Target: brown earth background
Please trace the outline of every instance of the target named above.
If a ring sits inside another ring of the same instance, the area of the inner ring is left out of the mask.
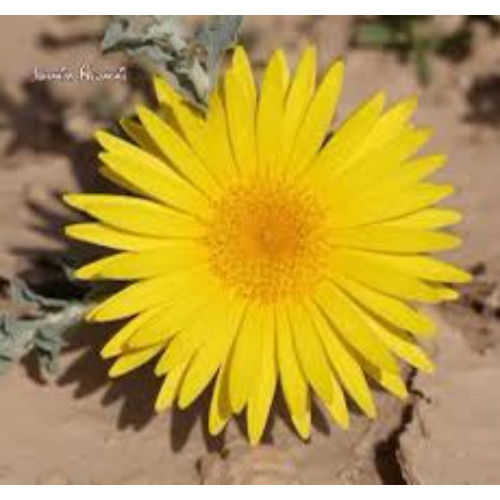
[[[345,57],[347,72],[338,118],[344,117],[357,103],[379,89],[386,89],[392,101],[416,92],[421,100],[416,123],[434,126],[436,133],[429,147],[449,155],[449,167],[438,176],[458,187],[451,203],[465,213],[465,221],[456,229],[466,243],[449,257],[475,273],[475,283],[465,288],[461,302],[433,311],[442,333],[430,348],[439,369],[433,376],[408,373],[411,397],[402,403],[380,392],[376,396],[380,416],[373,423],[355,414],[348,433],[331,426],[319,410],[315,412],[312,439],[304,445],[291,430],[278,400],[262,447],[249,448],[238,425],[232,423],[222,438],[212,439],[206,435],[206,397],[189,409],[155,416],[151,405],[158,386],[148,367],[112,383],[106,379],[107,366],[96,354],[111,332],[101,328],[83,328],[76,331],[63,355],[60,373],[52,383],[43,382],[30,358],[0,377],[0,483],[76,484],[127,483],[200,484],[316,483],[329,484],[379,484],[500,483],[500,288],[500,34],[486,22],[473,22],[472,52],[459,63],[435,56],[431,83],[425,87],[419,84],[413,65],[401,61],[393,52],[350,47],[349,41],[356,18],[330,16],[246,16],[242,36],[259,71],[274,47],[283,46],[293,63],[306,43],[317,44],[321,68],[338,55]],[[61,236],[61,227],[73,217],[58,201],[61,191],[104,189],[97,175],[92,131],[143,99],[144,77],[135,82],[33,84],[33,68],[76,68],[85,63],[100,68],[118,67],[123,61],[119,56],[102,56],[98,47],[105,19],[98,17],[0,17],[0,276],[7,279],[21,274],[37,289],[50,292],[62,278],[54,263],[59,256],[88,257],[88,249],[68,245]],[[455,16],[436,19],[445,31],[461,21]],[[0,310],[10,311],[13,305],[0,297]]]

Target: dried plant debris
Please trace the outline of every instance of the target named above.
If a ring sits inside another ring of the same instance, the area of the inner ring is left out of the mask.
[[[243,16],[212,16],[193,33],[188,30],[181,16],[121,16],[113,19],[107,26],[102,44],[102,51],[106,53],[122,51],[151,73],[164,75],[170,83],[194,104],[200,106],[205,106],[210,90],[215,82],[219,60],[224,53],[236,43]]]
[[[494,69],[493,72],[476,77],[467,91],[466,95],[469,106],[469,110],[465,118],[472,123],[496,127],[500,126],[500,72]]]
[[[432,67],[431,60],[433,56],[438,55],[443,56],[455,61],[463,60],[471,51],[472,33],[469,17],[461,16],[377,16],[376,17],[356,23],[351,41],[353,45],[358,46],[394,51],[405,61],[411,62],[415,65],[418,77],[422,84],[428,84],[432,77]]]
[[[33,352],[38,360],[41,374],[46,379],[57,373],[59,355],[65,344],[66,334],[70,328],[80,321],[88,305],[83,301],[58,299],[45,297],[34,292],[21,279],[15,278],[10,283],[8,290],[8,297],[12,303],[25,312],[18,315],[13,315],[4,313],[0,315],[0,373],[4,372],[27,355]]]
[[[471,283],[461,287],[461,294],[460,303],[470,308],[477,313],[490,317],[500,319],[500,289],[499,284],[490,279],[487,274],[487,269],[485,263],[480,263],[472,267],[471,272],[474,278]]]

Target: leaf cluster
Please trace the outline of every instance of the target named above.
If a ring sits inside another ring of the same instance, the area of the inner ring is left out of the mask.
[[[218,64],[222,55],[236,43],[243,16],[212,16],[193,33],[188,30],[182,16],[122,16],[113,18],[106,28],[102,44],[103,53],[123,52],[151,73],[160,74],[166,77],[172,85],[194,104],[202,107],[206,105],[208,95],[216,80]]]
[[[34,353],[39,363],[41,375],[47,378],[57,373],[59,355],[66,342],[65,335],[71,327],[80,321],[87,306],[82,300],[69,300],[49,298],[38,294],[29,288],[27,284],[15,277],[9,284],[8,295],[11,303],[28,312],[18,317],[5,313],[0,314],[0,373],[4,372],[13,365],[29,354]]]

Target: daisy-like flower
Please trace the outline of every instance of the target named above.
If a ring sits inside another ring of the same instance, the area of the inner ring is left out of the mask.
[[[384,110],[384,94],[379,92],[361,105],[327,138],[341,89],[344,67],[342,61],[333,62],[316,89],[316,50],[306,48],[292,78],[282,51],[276,51],[268,63],[258,92],[247,56],[239,46],[220,86],[211,93],[206,116],[195,110],[158,77],[154,82],[160,110],[156,113],[140,106],[137,119],[121,122],[129,141],[99,131],[96,138],[102,146],[100,173],[125,190],[125,194],[72,194],[64,197],[67,203],[97,220],[67,227],[68,236],[120,252],[78,269],[79,279],[131,282],[88,312],[88,321],[128,320],[103,348],[102,357],[115,359],[109,376],[118,377],[154,359],[156,375],[164,379],[155,404],[158,411],[173,405],[186,408],[213,382],[208,427],[212,434],[220,433],[232,415],[245,411],[249,440],[256,444],[261,437],[279,384],[295,428],[304,439],[310,435],[311,397],[317,397],[342,429],[349,425],[346,395],[370,418],[376,413],[367,377],[402,399],[407,394],[396,357],[423,371],[432,371],[432,364],[417,342],[434,334],[434,324],[411,304],[415,302],[432,303],[455,299],[458,294],[445,283],[468,281],[470,275],[428,254],[455,248],[460,240],[441,229],[460,221],[457,211],[433,206],[452,193],[452,186],[427,182],[427,177],[445,164],[444,155],[413,156],[432,134],[428,128],[416,127],[409,122],[417,104],[412,97]]]

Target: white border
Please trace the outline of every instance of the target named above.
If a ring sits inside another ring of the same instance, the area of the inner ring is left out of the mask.
[[[16,4],[12,2],[3,2],[0,13],[15,14],[14,8],[21,9],[31,15],[40,13],[43,8],[43,14],[124,13],[131,14],[163,12],[174,14],[206,14],[208,5],[211,13],[241,13],[244,9],[247,15],[261,13],[287,15],[303,13],[303,4],[293,4],[289,1],[280,5],[276,2],[257,0],[238,5],[234,2],[225,1],[171,2],[162,1],[150,2],[143,1],[128,5],[115,1],[97,2],[88,0],[83,3],[60,1],[26,2]],[[358,0],[320,2],[316,0],[307,0],[307,8],[315,13],[352,14],[405,14],[450,13],[451,6],[454,12],[466,11],[470,13],[500,12],[500,2],[478,0],[462,5],[456,1],[452,3],[423,0],[416,2],[398,2],[383,0],[362,2]],[[465,491],[463,487],[447,487],[443,492],[442,487],[428,486],[425,490],[405,487],[404,491],[397,487],[388,488],[362,487],[349,488],[340,486],[322,486],[316,493],[326,493],[327,498],[355,500],[375,500],[379,498],[385,500],[418,500],[451,495],[455,498],[469,498],[471,492],[469,488]],[[67,500],[68,492],[60,487],[48,486],[37,489],[36,493],[26,487],[11,487],[7,486],[0,489],[5,498],[16,498],[24,494],[42,499]],[[115,486],[112,491],[106,487],[98,487],[100,491],[91,493],[102,493],[103,498],[109,498],[110,492],[122,500],[137,500],[137,495],[144,493],[133,486]],[[154,498],[174,498],[175,494],[185,495],[176,486],[148,486],[147,494]],[[213,487],[204,490],[203,499],[234,500],[235,491],[225,488]],[[276,498],[276,494],[283,493],[294,497],[291,486],[281,486],[287,490],[277,491],[275,487],[259,487],[259,498],[263,497]],[[500,487],[481,487],[481,499],[490,498],[499,498]],[[244,487],[239,487],[236,493],[238,500],[254,499],[256,492]],[[74,487],[71,491],[72,498],[88,500],[89,490],[85,487]],[[334,492],[325,489],[335,488]]]
[[[305,495],[313,494],[320,500],[423,500],[431,500],[451,497],[455,500],[467,500],[473,495],[479,494],[482,500],[497,500],[500,490],[500,486],[466,485],[442,486],[421,486],[417,487],[395,486],[388,487],[368,486],[257,486],[258,491],[245,485],[232,488],[224,486],[210,486],[202,491],[196,490],[197,486],[139,486],[133,485],[111,486],[0,486],[0,493],[4,495],[10,494],[7,498],[31,498],[35,496],[41,500],[67,500],[69,495],[73,500],[88,500],[90,494],[100,499],[107,500],[114,498],[122,500],[137,500],[141,498],[145,500],[162,499],[174,500],[185,499],[186,495],[191,498],[197,498],[202,495],[203,500],[255,500],[256,496],[261,500],[275,500],[280,495],[288,500],[302,500]]]
[[[32,0],[21,2],[1,2],[0,13],[2,15],[92,14],[174,14],[178,15],[211,14],[243,14],[252,15],[263,14],[270,15],[337,14],[343,15],[360,14],[366,15],[395,14],[401,15],[406,14],[464,14],[475,15],[500,13],[500,2],[496,0],[474,0],[473,2],[461,0],[448,1],[430,0],[419,0],[415,2],[397,0],[309,0],[299,3],[292,0],[256,0],[241,2],[233,0],[193,0],[171,1],[161,0],[128,2],[113,0],[102,1],[90,0],[83,2],[69,2],[65,0],[49,0],[39,1]]]

